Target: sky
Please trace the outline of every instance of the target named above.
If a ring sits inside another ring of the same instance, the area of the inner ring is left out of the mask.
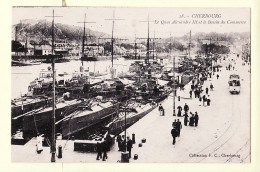
[[[86,13],[86,22],[96,22],[86,24],[86,27],[94,30],[106,33],[111,35],[112,31],[112,21],[107,19],[112,19],[114,10],[116,20],[117,19],[123,19],[115,21],[114,32],[115,37],[127,38],[130,37],[139,37],[146,38],[148,34],[148,22],[143,22],[148,20],[148,16],[149,14],[150,26],[150,36],[163,38],[168,37],[170,34],[174,36],[181,36],[188,33],[190,30],[194,33],[199,32],[217,32],[221,33],[230,32],[250,32],[250,8],[110,8],[88,7],[13,7],[12,16],[12,23],[15,24],[19,23],[22,19],[46,19],[47,21],[51,21],[52,17],[44,17],[47,16],[51,16],[54,8],[55,15],[62,16],[55,18],[55,23],[60,23],[78,26],[83,26],[83,24],[77,22],[83,22],[85,13]],[[204,18],[203,14],[211,15],[215,14],[220,18]],[[207,22],[203,24],[191,24],[195,19],[198,22]],[[181,22],[185,21],[192,22],[189,24],[181,24],[175,22]],[[226,23],[221,23],[222,20]],[[181,18],[180,16],[184,17],[186,18]],[[236,24],[230,22],[236,22]]]

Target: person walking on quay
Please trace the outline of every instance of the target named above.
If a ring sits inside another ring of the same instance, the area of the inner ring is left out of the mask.
[[[194,118],[195,126],[196,128],[198,125],[199,116],[198,115],[196,111],[195,114]]]
[[[192,97],[192,90],[189,91],[190,97],[191,99]]]
[[[202,102],[203,102],[202,99],[202,97],[199,97],[199,101]],[[200,104],[199,106],[201,106]]]
[[[37,138],[36,141],[37,139],[36,150],[39,155],[43,150],[43,148],[42,144],[43,140],[42,136],[38,133],[37,136]]]
[[[126,140],[125,135],[122,135],[122,142],[121,147],[121,151],[125,152],[126,150]]]
[[[172,130],[171,129],[171,134],[173,138],[173,140],[172,144],[175,145],[177,134],[176,128],[174,126]]]
[[[194,88],[194,84],[191,85],[191,89],[193,92]]]
[[[109,157],[107,157],[108,146],[106,138],[105,138],[103,143],[102,143],[103,157],[103,161],[107,161],[105,160]]]
[[[131,153],[132,145],[133,145],[132,141],[129,137],[128,135],[127,140],[127,150],[129,153],[129,158],[131,158]]]
[[[100,157],[102,160],[102,147],[101,143],[97,142],[97,152],[98,152],[96,160],[99,160]]]
[[[217,78],[218,80],[219,76],[217,73]]]
[[[198,89],[198,83],[194,85],[196,86],[193,88]]]
[[[189,110],[189,106],[185,103],[184,108],[184,110],[187,114]]]
[[[121,135],[118,135],[117,138],[118,146],[119,150],[117,151],[122,151],[122,139]]]
[[[210,87],[210,88],[212,92],[214,87],[212,83],[211,82]]]
[[[208,98],[207,99],[207,106],[211,106],[210,105],[211,100]]]
[[[163,116],[163,108],[161,104],[160,104],[158,109],[161,116],[162,114]]]
[[[197,97],[200,98],[201,89],[199,88],[197,92]]]
[[[189,126],[194,126],[194,114],[190,113],[193,115],[190,117],[189,123]]]
[[[162,108],[161,113],[162,111],[162,116],[166,115],[165,114],[165,111],[163,107]]]
[[[203,100],[203,107],[206,101],[207,102],[206,94],[205,96],[204,94],[202,98]]]
[[[206,87],[206,93],[208,96],[208,91],[209,91],[208,87]]]
[[[182,113],[182,107],[180,106],[177,107],[178,111],[177,116],[180,117]]]
[[[176,118],[172,124],[172,127],[176,128],[177,124]]]
[[[189,117],[187,113],[185,113],[184,116],[184,125],[187,126],[188,121],[188,117]]]
[[[181,136],[180,135],[180,132],[182,128],[182,125],[180,121],[179,120],[178,118],[177,120],[177,124],[176,122],[177,129],[176,127],[177,131],[177,137]]]
[[[200,91],[198,90],[200,89],[196,89],[194,93],[195,93],[195,98],[199,98]]]

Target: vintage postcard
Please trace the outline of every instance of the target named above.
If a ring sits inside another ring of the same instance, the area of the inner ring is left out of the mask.
[[[12,8],[11,64],[11,162],[42,162],[131,163],[251,163],[251,158],[251,33],[251,8],[158,8],[58,7],[17,7]]]

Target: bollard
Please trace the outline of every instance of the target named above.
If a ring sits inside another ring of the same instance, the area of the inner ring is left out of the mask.
[[[121,162],[124,163],[129,163],[128,153],[126,152],[122,152],[121,155]]]
[[[136,134],[132,133],[132,143],[135,144],[136,143],[135,140],[135,135]]]
[[[142,147],[142,143],[138,143],[140,144],[137,146]]]
[[[180,101],[180,96],[178,96],[178,101]]]
[[[134,156],[134,160],[137,160],[138,158],[138,154],[135,154]]]
[[[58,147],[58,158],[62,158],[62,146],[60,144]]]
[[[146,141],[146,139],[144,137],[142,140],[142,143],[145,143]]]

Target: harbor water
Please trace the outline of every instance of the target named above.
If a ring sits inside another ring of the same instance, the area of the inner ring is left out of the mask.
[[[47,70],[51,65],[52,64],[43,63],[39,65],[25,66],[13,66],[11,69],[11,83],[12,86],[11,91],[11,97],[12,99],[17,98],[27,93],[29,84],[34,80],[39,77],[39,74],[42,69]],[[94,72],[98,74],[103,74],[108,73],[112,65],[111,60],[106,60],[108,61],[85,61],[83,62],[84,70],[89,69],[89,72]],[[56,76],[65,72],[66,73],[71,74],[76,71],[79,71],[82,64],[83,63],[79,60],[71,60],[73,61],[62,63],[56,63],[55,66],[56,72]],[[115,68],[117,73],[126,72],[129,70],[129,67],[133,60],[126,60],[123,58],[119,58],[115,60],[114,61],[114,70]]]

